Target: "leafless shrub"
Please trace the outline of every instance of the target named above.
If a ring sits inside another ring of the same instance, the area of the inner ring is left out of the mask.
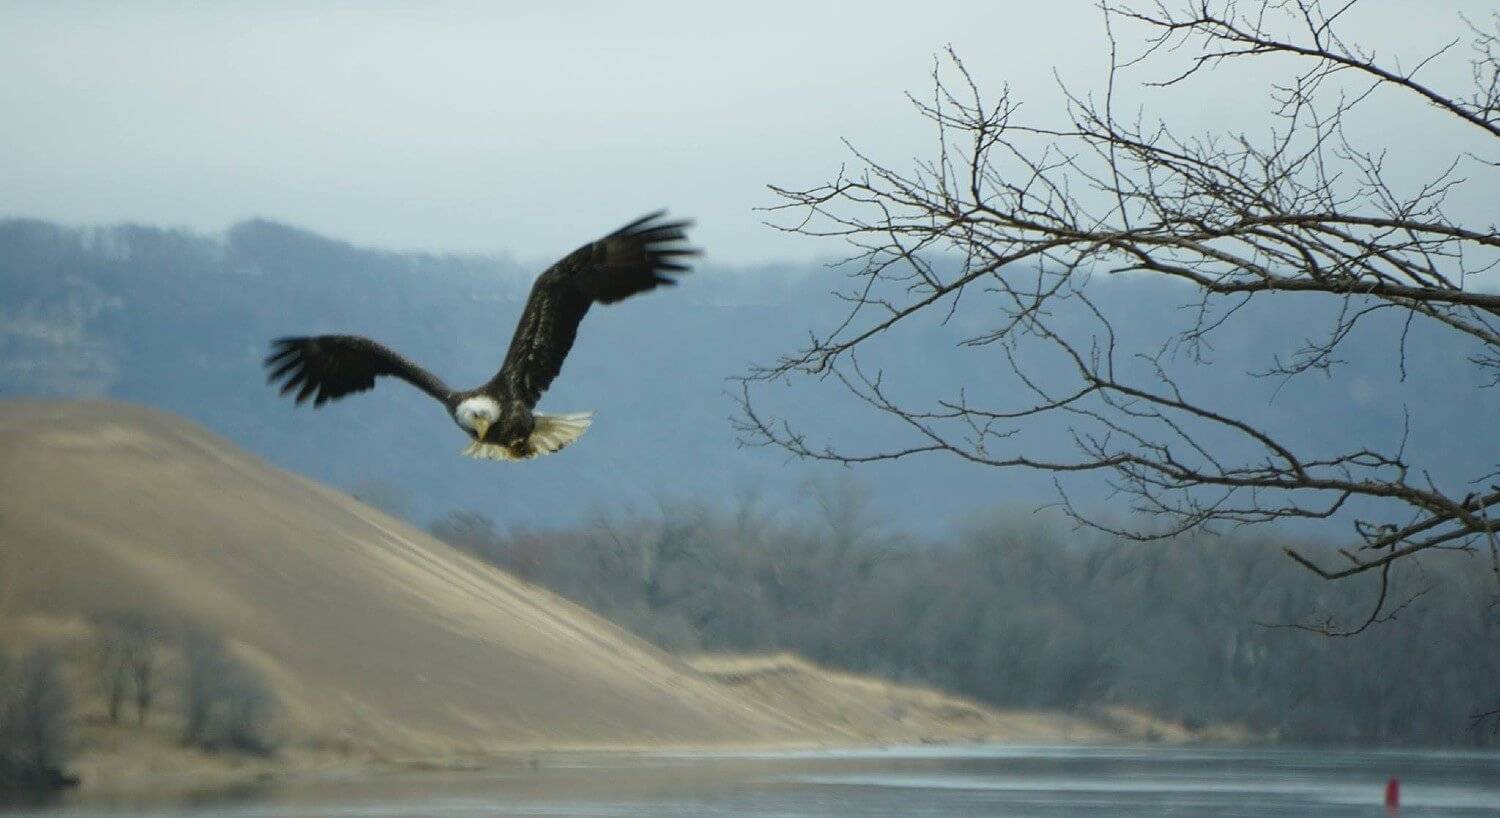
[[[0,791],[47,789],[74,783],[65,773],[67,761],[66,729],[69,709],[69,699],[57,655],[47,649],[36,649],[12,665],[0,655]]]
[[[276,712],[274,695],[253,670],[227,652],[222,641],[216,637],[195,632],[187,637],[182,651],[185,667],[183,696],[184,710],[183,743],[213,752],[228,750],[263,755],[273,753],[278,744],[269,731]]]

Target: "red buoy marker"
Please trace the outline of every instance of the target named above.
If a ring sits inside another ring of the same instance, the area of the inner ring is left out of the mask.
[[[1398,812],[1400,807],[1400,785],[1398,777],[1391,777],[1386,784],[1385,793],[1385,805],[1389,814],[1394,814]]]

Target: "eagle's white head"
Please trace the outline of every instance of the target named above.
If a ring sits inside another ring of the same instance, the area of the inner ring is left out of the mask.
[[[455,420],[464,428],[472,432],[479,438],[483,438],[490,426],[497,421],[501,413],[501,407],[495,399],[482,395],[467,398],[457,405],[454,414]]]
[[[558,451],[574,441],[590,426],[592,413],[576,413],[557,415],[530,412],[524,439],[487,443],[486,437],[492,426],[501,421],[502,407],[495,399],[480,394],[465,399],[456,406],[454,412],[454,419],[476,438],[462,453],[472,457],[496,460],[524,460]],[[506,419],[509,425],[513,419]]]

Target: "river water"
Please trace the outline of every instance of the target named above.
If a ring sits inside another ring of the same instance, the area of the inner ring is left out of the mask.
[[[432,818],[483,816],[573,816],[577,818],[671,818],[677,816],[748,816],[786,818],[809,816],[1117,816],[1188,816],[1207,818],[1218,816],[1387,816],[1383,801],[1386,781],[1394,775],[1401,781],[1401,816],[1500,816],[1500,752],[1144,747],[1038,747],[989,745],[816,752],[543,756],[537,763],[473,773],[400,773],[297,779],[177,801],[80,799],[43,808],[0,810],[4,818],[100,818],[129,815],[175,818]]]

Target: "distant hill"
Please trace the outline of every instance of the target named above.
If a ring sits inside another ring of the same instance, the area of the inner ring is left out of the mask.
[[[421,524],[453,509],[479,510],[505,525],[545,527],[576,522],[603,509],[652,508],[663,497],[717,501],[744,489],[785,497],[807,478],[840,470],[789,461],[782,452],[738,447],[730,425],[732,377],[797,346],[809,331],[836,323],[842,304],[827,292],[846,283],[840,274],[813,263],[733,270],[707,263],[679,287],[590,313],[561,377],[542,402],[544,410],[597,410],[596,424],[579,444],[558,455],[519,465],[474,462],[457,455],[465,440],[435,404],[398,383],[317,411],[295,408],[264,385],[260,362],[271,337],[333,331],[372,334],[461,386],[481,382],[497,369],[532,278],[548,262],[387,252],[355,246],[271,222],[252,220],[215,237],[149,227],[71,228],[39,221],[0,221],[0,396],[116,397],[183,414],[279,465],[371,498]],[[1212,366],[1193,368],[1186,385],[1316,448],[1352,442],[1393,447],[1403,433],[1403,406],[1414,406],[1408,444],[1442,482],[1470,481],[1493,469],[1493,455],[1453,431],[1492,426],[1496,409],[1477,398],[1480,375],[1451,337],[1421,320],[1406,328],[1395,314],[1368,319],[1333,380],[1312,376],[1289,386],[1245,375],[1322,331],[1336,300],[1271,294],[1247,305],[1213,336]],[[1055,499],[1050,475],[992,471],[943,457],[857,469],[887,519],[910,530],[929,533],[995,505],[1033,505]],[[877,348],[891,388],[933,396],[1008,388],[996,350],[956,346],[966,333],[993,320],[993,302],[969,298],[947,324],[920,321]],[[772,404],[854,446],[876,447],[898,431],[824,382],[768,390]],[[1189,294],[1166,284],[1102,282],[1099,295],[1114,313],[1120,342],[1147,344],[1164,321],[1178,321]],[[1072,446],[1064,428],[1044,428],[1015,444],[1031,452],[1066,452]],[[1085,504],[1109,502],[1106,486],[1084,480],[1073,499]],[[1405,379],[1396,366],[1405,337]]]

